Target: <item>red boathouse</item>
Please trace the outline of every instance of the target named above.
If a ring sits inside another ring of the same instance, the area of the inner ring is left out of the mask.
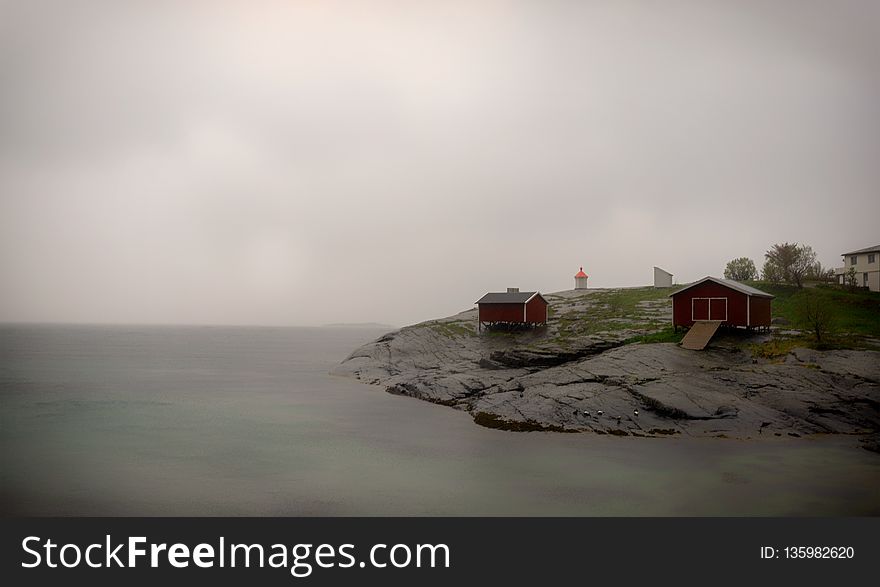
[[[753,328],[758,327],[769,328],[771,321],[771,305],[772,295],[735,281],[710,277],[706,277],[671,294],[673,309],[673,324],[675,328],[682,327],[690,328],[697,321],[720,321],[722,326],[727,326]]]
[[[520,292],[518,288],[508,288],[507,293],[487,293],[477,301],[479,328],[501,324],[522,324],[535,326],[547,323],[549,302],[538,292]]]

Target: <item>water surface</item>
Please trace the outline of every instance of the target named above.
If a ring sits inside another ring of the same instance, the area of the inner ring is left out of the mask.
[[[759,441],[675,438],[654,439],[616,438],[584,434],[515,433],[478,428],[466,413],[389,393],[326,373],[357,346],[383,333],[377,330],[337,328],[136,327],[4,325],[0,327],[0,494],[3,512],[33,515],[810,515],[875,515],[880,513],[880,455],[860,449],[854,437],[829,437]]]

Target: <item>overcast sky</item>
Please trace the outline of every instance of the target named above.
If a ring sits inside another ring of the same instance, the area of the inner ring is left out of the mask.
[[[750,256],[760,268],[766,248],[778,241],[812,244],[823,264],[835,267],[844,251],[880,243],[880,3],[873,1],[439,1],[137,2],[0,0],[0,321],[24,321],[315,325],[331,322],[379,321],[401,325],[466,310],[483,293],[511,286],[548,292],[573,288],[573,275],[582,264],[595,287],[650,284],[654,264],[671,271],[679,283],[721,273],[732,257]]]

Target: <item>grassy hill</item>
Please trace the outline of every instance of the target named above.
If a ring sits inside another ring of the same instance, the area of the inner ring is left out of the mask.
[[[659,289],[648,286],[640,287],[558,292],[544,295],[551,304],[548,328],[544,331],[487,332],[486,336],[509,340],[511,344],[519,343],[531,346],[556,345],[565,348],[576,346],[586,337],[595,336],[622,340],[629,343],[679,342],[683,335],[682,331],[675,332],[672,327],[669,294],[683,286]],[[880,293],[863,291],[852,292],[832,286],[821,285],[799,289],[795,286],[774,284],[766,282],[747,283],[775,296],[772,305],[772,317],[777,320],[777,334],[772,341],[759,345],[758,353],[769,357],[783,355],[796,346],[815,346],[810,335],[792,332],[800,329],[799,308],[804,300],[815,299],[827,304],[834,316],[834,325],[826,340],[824,336],[822,348],[872,348],[880,350]],[[475,315],[426,322],[422,326],[430,328],[445,336],[476,336]],[[748,346],[749,335],[744,330],[739,335]]]
[[[805,301],[812,300],[824,303],[830,310],[833,318],[828,340],[823,340],[825,348],[869,348],[880,349],[880,293],[859,290],[854,292],[833,286],[821,285],[799,289],[792,285],[773,284],[764,282],[749,282],[749,284],[775,296],[772,305],[772,315],[774,319],[781,318],[788,322],[792,328],[799,328],[799,309]],[[782,353],[786,348],[794,346],[813,346],[812,338],[806,335],[790,336],[766,345],[766,354],[771,355]]]
[[[776,296],[772,304],[772,313],[774,318],[783,318],[793,324],[797,324],[797,313],[799,302],[805,298],[817,298],[827,303],[833,308],[837,329],[842,333],[853,334],[880,338],[880,293],[864,291],[851,292],[836,287],[821,285],[799,289],[795,286],[753,282],[750,285]]]
[[[880,293],[859,290],[854,292],[828,285],[801,288],[791,285],[774,284],[767,282],[747,282],[752,286],[775,296],[772,305],[772,318],[783,320],[780,329],[800,329],[799,310],[805,300],[817,300],[827,305],[833,316],[833,324],[827,340],[823,340],[825,348],[880,348]],[[669,304],[668,295],[679,288],[661,289],[643,287],[618,289],[596,292],[590,298],[590,307],[579,312],[558,313],[560,336],[581,335],[624,328],[643,330],[643,335],[632,337],[631,342],[677,342],[683,334],[673,332],[668,315],[663,315]],[[779,346],[780,350],[795,346],[813,346],[810,336],[789,334],[770,346]]]

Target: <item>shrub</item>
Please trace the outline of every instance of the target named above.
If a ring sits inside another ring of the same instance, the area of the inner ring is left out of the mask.
[[[795,304],[795,316],[798,326],[812,335],[817,343],[821,344],[836,327],[836,315],[834,307],[827,298],[814,295],[802,294],[796,297]]]

